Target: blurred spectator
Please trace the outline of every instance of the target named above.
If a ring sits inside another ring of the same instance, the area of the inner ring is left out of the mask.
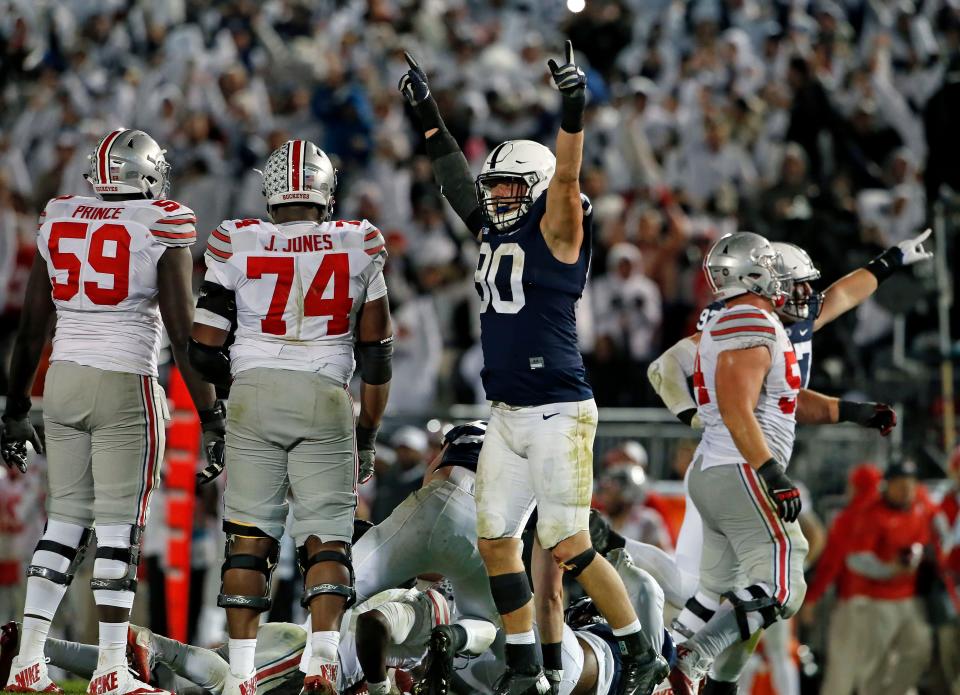
[[[371,521],[378,523],[387,517],[409,494],[420,488],[427,463],[426,457],[429,451],[428,435],[421,429],[410,426],[404,426],[397,430],[389,440],[395,454],[395,463],[388,468],[383,473],[376,476],[376,494],[371,513]]]
[[[46,485],[41,457],[35,455],[25,474],[14,467],[0,466],[0,616],[21,619],[25,587],[24,576],[32,555],[37,538],[43,533],[45,514],[36,512],[42,508]]]
[[[645,373],[647,365],[658,355],[656,339],[662,317],[660,292],[656,284],[644,275],[641,252],[633,244],[622,242],[612,248],[607,257],[608,273],[595,282],[591,290],[591,298],[594,310],[597,345],[595,359],[598,367],[619,365],[619,369],[609,369],[609,375],[617,374],[617,379],[629,379],[636,389],[632,392],[624,392],[622,385],[599,385],[597,400],[604,405],[632,405],[641,402],[641,394],[647,391]]]
[[[851,609],[847,617],[850,638],[830,654],[835,670],[842,670],[845,678],[828,678],[822,691],[826,695],[837,695],[855,692],[878,692],[904,694],[914,687],[931,662],[932,637],[923,606],[917,595],[917,571],[924,556],[925,548],[931,541],[933,509],[918,493],[916,465],[910,460],[903,460],[888,465],[879,497],[860,505],[850,527],[850,543],[845,561],[846,570],[855,577],[856,587],[849,602]]]
[[[871,464],[865,463],[852,468],[848,477],[846,493],[847,503],[838,513],[831,522],[823,552],[816,563],[814,574],[808,586],[804,609],[809,615],[830,587],[836,587],[837,598],[841,603],[850,597],[857,578],[846,568],[846,558],[850,544],[857,531],[855,525],[864,506],[874,500],[878,494],[878,487],[882,477],[881,471]],[[848,622],[845,618],[835,617],[831,621],[831,643],[839,644],[848,640],[847,632]],[[834,616],[839,616],[841,612],[842,603],[834,609]]]
[[[642,466],[631,461],[623,462],[624,456],[604,468],[598,479],[594,504],[610,518],[612,528],[625,537],[634,539],[669,551],[673,546],[663,515],[646,504],[647,490],[647,481],[646,474]],[[646,459],[646,452],[640,447],[643,463]],[[622,449],[628,449],[629,445],[641,446],[635,442],[631,442]]]

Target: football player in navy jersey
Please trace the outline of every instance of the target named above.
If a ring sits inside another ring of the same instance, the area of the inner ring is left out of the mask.
[[[561,122],[554,153],[534,141],[506,141],[492,150],[475,182],[460,148],[445,127],[422,70],[408,54],[409,69],[398,86],[420,120],[436,179],[448,201],[482,245],[475,280],[481,299],[481,341],[484,359],[483,385],[493,407],[479,461],[476,484],[479,548],[490,578],[491,591],[506,632],[507,669],[494,690],[499,694],[541,694],[557,688],[561,677],[562,600],[561,569],[579,581],[612,628],[624,657],[620,693],[649,695],[668,669],[644,633],[621,580],[609,563],[592,549],[587,526],[592,487],[592,452],[598,414],[577,344],[575,308],[586,282],[591,255],[591,206],[578,187],[582,155],[586,77],[575,63],[572,45],[567,41],[565,64],[547,63],[562,98]],[[521,559],[519,537],[535,506],[538,510],[537,539],[544,550],[537,550],[533,574],[537,592],[538,623],[543,641],[543,666],[539,662],[533,631],[534,601]]]

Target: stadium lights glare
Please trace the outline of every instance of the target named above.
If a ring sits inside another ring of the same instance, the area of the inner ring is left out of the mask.
[[[574,13],[578,13],[582,11],[585,7],[585,0],[567,0],[567,6],[568,10]]]

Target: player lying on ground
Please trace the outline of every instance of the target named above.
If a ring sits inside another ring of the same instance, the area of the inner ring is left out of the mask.
[[[445,598],[439,592],[396,589],[383,592],[345,614],[338,651],[340,677],[337,686],[341,694],[395,692],[387,678],[387,668],[415,669],[427,653],[427,643],[440,631],[455,632],[459,626],[449,624],[451,613]],[[131,626],[128,654],[130,666],[143,681],[154,682],[179,695],[221,695],[229,676],[228,647],[213,650],[192,646],[155,634],[146,628]],[[588,693],[614,695],[623,669],[617,639],[587,598],[570,615],[572,626],[563,625],[562,650],[564,677],[558,689],[561,695]],[[310,660],[309,624],[267,623],[259,627],[255,663],[258,692],[279,695],[299,693],[303,685],[305,664]],[[96,668],[96,647],[52,638],[46,642],[45,655],[53,665],[85,678]],[[651,619],[662,610],[663,595],[645,573],[632,566],[624,553],[617,551],[610,557],[635,595],[644,617]],[[14,622],[4,626],[0,643],[0,669],[4,661],[4,654],[16,648],[18,629]],[[462,694],[488,692],[487,688],[456,690]],[[670,642],[662,643],[662,638],[655,641],[657,648],[673,649]]]
[[[363,604],[346,611],[341,624],[341,638],[338,644],[338,671],[337,692],[343,695],[368,691],[358,652],[357,633],[365,623],[385,624],[387,630],[383,653],[384,663],[394,668],[413,669],[423,658],[432,629],[439,624],[449,622],[450,610],[445,598],[434,590],[422,592],[416,590],[392,589],[379,594]],[[130,666],[143,681],[158,682],[167,690],[182,695],[223,694],[230,680],[229,649],[227,645],[215,650],[200,648],[157,635],[144,627],[131,626],[127,652]],[[258,692],[279,695],[294,695],[301,692],[311,655],[309,618],[306,624],[266,623],[258,628],[255,668]],[[88,677],[97,666],[97,650],[95,646],[49,638],[45,646],[45,657],[54,665],[81,677]],[[3,649],[15,648],[18,630],[15,622],[3,626]],[[372,688],[370,692],[390,692]]]
[[[37,249],[28,281],[21,323],[13,351],[0,450],[4,463],[25,470],[28,441],[38,453],[43,449],[30,420],[30,391],[51,327],[56,327],[44,391],[44,417],[48,467],[47,524],[28,569],[22,641],[5,689],[17,692],[60,692],[48,677],[43,651],[51,623],[96,528],[97,548],[91,583],[98,615],[100,659],[89,688],[100,695],[134,692],[163,694],[132,679],[123,662],[127,627],[137,585],[136,570],[152,492],[159,482],[165,442],[166,398],[157,380],[161,330],[166,328],[173,354],[201,419],[205,454],[210,466],[222,466],[224,446],[224,410],[210,385],[203,382],[190,365],[187,348],[192,315],[192,260],[189,248],[196,236],[194,212],[166,197],[170,168],[159,145],[142,130],[116,129],[104,137],[91,154],[87,178],[97,197],[61,196],[49,201],[39,219]]]
[[[270,581],[291,502],[294,521],[292,531],[305,581],[302,605],[311,611],[313,659],[307,672],[305,690],[332,695],[336,681],[338,628],[343,610],[354,602],[350,541],[357,499],[357,451],[362,463],[361,481],[372,475],[375,436],[386,404],[391,377],[392,327],[382,269],[386,255],[382,234],[368,222],[332,220],[336,173],[328,157],[312,143],[293,139],[272,152],[263,171],[263,192],[270,220],[226,220],[211,234],[205,259],[207,268],[193,328],[190,356],[196,366],[213,384],[232,383],[226,442],[230,470],[224,494],[224,530],[227,535],[222,588],[217,605],[226,608],[230,647],[231,677],[226,688],[227,695],[254,695],[256,688],[253,669],[259,614],[270,607]],[[361,403],[356,426],[352,399],[347,388],[355,367],[354,350],[360,355]],[[237,333],[228,358],[222,349],[234,324]]]
[[[567,41],[563,66],[550,59],[548,66],[562,97],[562,116],[554,153],[533,141],[507,141],[493,148],[475,182],[463,154],[445,127],[422,70],[408,55],[409,70],[400,81],[400,90],[419,118],[438,184],[454,210],[481,243],[475,279],[481,301],[481,344],[484,360],[483,380],[486,397],[493,402],[488,431],[478,464],[476,494],[479,547],[490,579],[491,593],[504,625],[508,668],[494,690],[499,695],[542,695],[559,682],[562,615],[562,570],[577,579],[611,623],[625,657],[620,693],[648,695],[668,670],[639,623],[616,572],[592,548],[587,530],[592,478],[592,450],[598,415],[577,342],[575,308],[586,283],[592,248],[592,207],[580,191],[586,77],[575,63],[572,45]],[[519,538],[535,506],[538,512],[537,538],[547,552],[538,551],[534,576],[536,603],[521,559]],[[542,640],[542,667],[533,630],[535,606]]]

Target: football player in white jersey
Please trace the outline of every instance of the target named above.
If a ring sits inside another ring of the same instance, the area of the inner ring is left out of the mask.
[[[791,296],[777,312],[782,320],[796,352],[803,386],[799,399],[809,404],[818,403],[824,406],[818,410],[804,409],[802,424],[829,424],[848,421],[879,430],[885,437],[896,424],[896,415],[888,405],[878,403],[846,401],[833,398],[812,400],[806,388],[812,367],[812,339],[815,332],[869,298],[883,281],[901,269],[933,257],[923,245],[931,233],[927,231],[888,249],[864,266],[839,279],[823,292],[815,292],[810,283],[821,276],[807,253],[793,244],[774,242],[772,247],[780,253],[793,284]],[[697,629],[710,614],[693,594],[698,580],[702,539],[700,517],[685,485],[686,500],[685,513],[674,558],[656,548],[627,539],[627,549],[638,564],[651,572],[664,588],[668,602],[684,608],[673,625],[681,631]],[[695,357],[701,329],[724,304],[721,300],[705,308],[698,323],[698,332],[679,341],[653,362],[648,370],[648,377],[667,407],[682,421],[698,429],[702,428],[688,381],[693,375]],[[592,533],[605,534],[601,520],[591,517]],[[707,682],[707,690],[711,692],[716,684],[711,677]]]
[[[164,445],[164,422],[169,416],[163,391],[156,379],[162,317],[176,359],[204,425],[204,442],[209,463],[216,465],[223,454],[223,410],[212,389],[195,374],[186,355],[192,317],[191,256],[188,248],[196,238],[194,212],[165,197],[169,183],[169,166],[158,144],[143,131],[118,129],[103,137],[91,155],[87,177],[97,197],[62,196],[48,201],[39,223],[37,252],[28,283],[22,322],[14,349],[1,448],[4,462],[25,469],[27,441],[38,451],[42,448],[29,419],[31,386],[53,321],[57,322],[50,368],[46,375],[43,404],[49,479],[48,523],[28,570],[23,640],[5,689],[21,692],[60,691],[48,676],[42,649],[53,618],[96,525],[97,547],[92,583],[99,619],[99,663],[89,686],[89,693],[159,693],[129,676],[124,655],[129,613],[134,599],[140,542],[152,492],[159,481]]]
[[[692,695],[716,658],[740,639],[747,643],[760,629],[797,612],[806,590],[802,568],[808,545],[796,521],[801,505],[799,491],[786,475],[793,444],[801,381],[795,353],[775,310],[788,298],[792,284],[780,256],[763,237],[745,231],[723,236],[708,252],[703,269],[717,297],[727,304],[704,328],[695,362],[694,381],[698,413],[705,427],[688,480],[690,495],[701,516],[704,536],[698,595],[714,614],[700,630],[678,647],[678,663],[669,677],[677,695]],[[721,608],[720,597],[728,599]]]
[[[303,688],[309,692],[336,693],[338,628],[342,613],[354,600],[350,547],[358,485],[372,474],[375,437],[387,399],[391,375],[392,329],[382,269],[386,256],[383,236],[370,222],[332,220],[336,173],[328,157],[312,143],[293,139],[271,153],[263,173],[263,191],[272,222],[250,219],[225,221],[210,235],[206,257],[207,272],[198,303],[190,354],[195,366],[214,384],[232,381],[226,443],[230,471],[226,485],[224,523],[227,546],[219,605],[227,609],[231,675],[224,692],[253,695],[256,687],[254,654],[259,613],[270,606],[270,581],[288,511],[287,492],[292,491],[293,532],[306,582],[301,603],[312,611],[312,656]],[[357,425],[348,386],[355,367],[354,349],[360,356],[361,404]],[[222,348],[235,321],[237,334],[228,359]]]

